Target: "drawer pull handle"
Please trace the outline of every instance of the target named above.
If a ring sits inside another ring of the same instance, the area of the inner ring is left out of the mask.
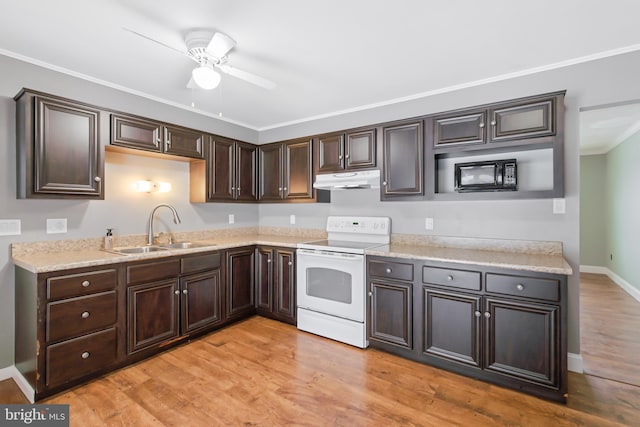
[[[188,292],[187,288],[186,290],[185,288],[182,292],[183,294],[187,294]]]
[[[86,281],[83,281],[81,285],[86,288],[87,287],[91,284],[90,283],[88,280],[84,280]]]
[[[524,289],[524,285],[522,284],[518,284],[517,283],[516,288],[519,291],[523,291]]]
[[[90,353],[88,352],[83,352],[81,356],[83,360],[84,359],[88,359],[90,357]]]
[[[385,270],[387,274],[388,274],[392,273],[392,269],[390,268],[386,268],[386,270]]]
[[[475,311],[474,313],[475,317],[481,317],[482,313],[479,311]]]
[[[491,313],[489,312],[485,312],[484,315],[485,318],[489,318],[491,317]]]
[[[174,293],[175,295],[179,295],[180,294],[180,290],[175,290]]]
[[[448,275],[447,278],[448,281],[453,281],[454,279],[455,278],[451,275]]]
[[[91,314],[87,311],[86,311],[82,313],[81,316],[83,319],[87,319],[90,315]]]

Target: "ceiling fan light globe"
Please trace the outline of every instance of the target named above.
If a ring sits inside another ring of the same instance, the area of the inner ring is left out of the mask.
[[[192,74],[193,79],[196,84],[201,88],[206,90],[210,90],[215,88],[220,84],[221,76],[211,67],[206,65],[202,65],[193,69]]]

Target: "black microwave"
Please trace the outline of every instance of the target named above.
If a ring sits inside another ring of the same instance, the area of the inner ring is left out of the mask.
[[[517,191],[517,164],[516,159],[481,161],[455,164],[455,190],[458,192],[501,191]]]

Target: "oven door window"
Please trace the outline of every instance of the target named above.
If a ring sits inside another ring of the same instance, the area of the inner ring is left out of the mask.
[[[353,279],[350,273],[329,268],[306,268],[306,294],[310,296],[326,300],[348,304],[352,304],[352,287]]]

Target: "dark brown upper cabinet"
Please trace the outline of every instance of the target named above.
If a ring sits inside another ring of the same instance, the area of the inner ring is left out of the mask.
[[[209,144],[209,150],[207,160],[209,170],[208,177],[208,201],[257,201],[257,147],[253,145],[218,137],[211,137]]]
[[[383,169],[382,173],[383,179],[381,190],[381,200],[391,200],[406,196],[420,196],[424,195],[423,184],[423,127],[422,120],[403,122],[394,125],[383,127],[382,158]]]
[[[327,172],[337,172],[353,170],[375,168],[376,164],[376,138],[375,129],[368,129],[344,133],[321,136],[317,138],[318,161],[319,165],[318,172],[322,173]]]
[[[528,98],[496,104],[482,108],[461,110],[432,117],[433,138],[432,142],[436,150],[457,145],[466,145],[492,143],[546,137],[556,134],[556,94],[544,96]]]
[[[259,186],[259,201],[311,201],[313,197],[313,160],[312,149],[313,145],[311,139],[296,140],[259,146],[259,172],[258,176]]]
[[[118,114],[111,114],[111,145],[116,146],[167,154],[200,159],[204,158],[205,133],[186,128],[170,125],[140,117]]]
[[[16,103],[17,181],[17,198],[78,198],[103,199],[104,162],[101,141],[108,138],[108,123],[104,123],[106,115],[103,111],[91,105],[23,89],[15,98]]]

